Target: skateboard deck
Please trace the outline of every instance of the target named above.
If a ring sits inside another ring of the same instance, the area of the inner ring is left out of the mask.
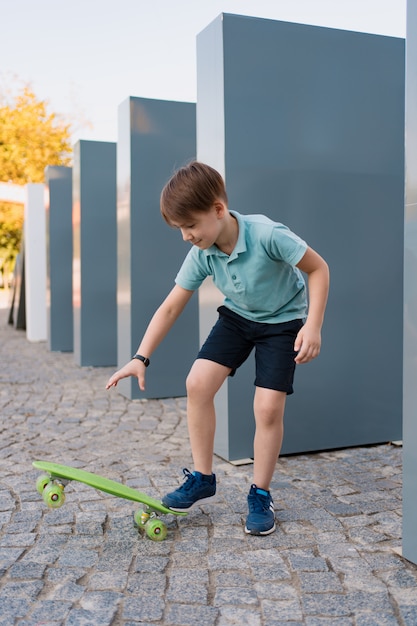
[[[143,528],[151,539],[160,541],[166,537],[167,532],[166,525],[156,517],[158,513],[169,514],[180,516],[186,516],[187,512],[174,511],[166,507],[159,501],[133,488],[118,482],[87,471],[72,467],[44,461],[34,461],[32,466],[46,473],[37,478],[37,490],[42,496],[46,504],[51,508],[59,508],[65,501],[64,487],[67,481],[76,481],[87,485],[106,493],[143,504],[143,509],[137,512],[134,517],[136,525]]]

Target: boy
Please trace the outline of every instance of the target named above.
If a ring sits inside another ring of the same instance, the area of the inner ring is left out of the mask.
[[[287,394],[292,394],[295,365],[308,362],[320,354],[321,332],[329,285],[329,273],[327,263],[302,240],[284,226],[261,215],[244,216],[228,209],[228,199],[223,179],[216,170],[200,162],[192,162],[175,173],[163,189],[161,196],[161,213],[168,224],[181,230],[182,237],[192,245],[175,280],[176,284],[152,318],[134,357],[108,380],[106,389],[113,387],[123,377],[136,376],[141,390],[145,389],[145,373],[149,358],[174,324],[194,292],[209,274],[225,297],[224,304],[218,309],[219,318],[201,349],[187,377],[187,420],[194,466],[192,473],[184,469],[185,479],[181,487],[163,497],[163,503],[174,510],[186,510],[211,498],[216,493],[216,478],[212,471],[215,422],[214,397],[227,377],[232,376],[255,347],[256,372],[254,406],[256,430],[254,440],[254,475],[248,498],[249,511],[244,532],[256,535],[267,535],[275,530],[274,506],[270,492],[270,484],[282,444],[284,411]],[[306,286],[300,270],[308,275],[309,309],[307,314]]]

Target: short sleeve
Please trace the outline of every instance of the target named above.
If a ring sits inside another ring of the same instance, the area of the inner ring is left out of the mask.
[[[307,249],[307,243],[283,224],[276,224],[271,231],[270,246],[270,253],[272,257],[285,262],[295,267],[303,257]]]
[[[197,290],[205,279],[210,273],[207,261],[199,249],[195,247],[193,247],[186,256],[174,282],[181,287],[188,290],[193,291]]]

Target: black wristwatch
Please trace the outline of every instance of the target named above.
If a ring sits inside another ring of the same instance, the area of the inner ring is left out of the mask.
[[[139,354],[135,354],[132,358],[133,359],[137,359],[143,362],[146,368],[147,367],[150,365],[150,359]]]

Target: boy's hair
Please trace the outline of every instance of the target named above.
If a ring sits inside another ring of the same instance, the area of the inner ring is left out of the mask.
[[[223,178],[215,169],[201,162],[193,161],[176,171],[166,184],[161,193],[160,202],[161,213],[165,220],[170,225],[174,222],[182,223],[190,218],[195,212],[209,212],[216,200],[221,200],[227,205],[227,195]]]

